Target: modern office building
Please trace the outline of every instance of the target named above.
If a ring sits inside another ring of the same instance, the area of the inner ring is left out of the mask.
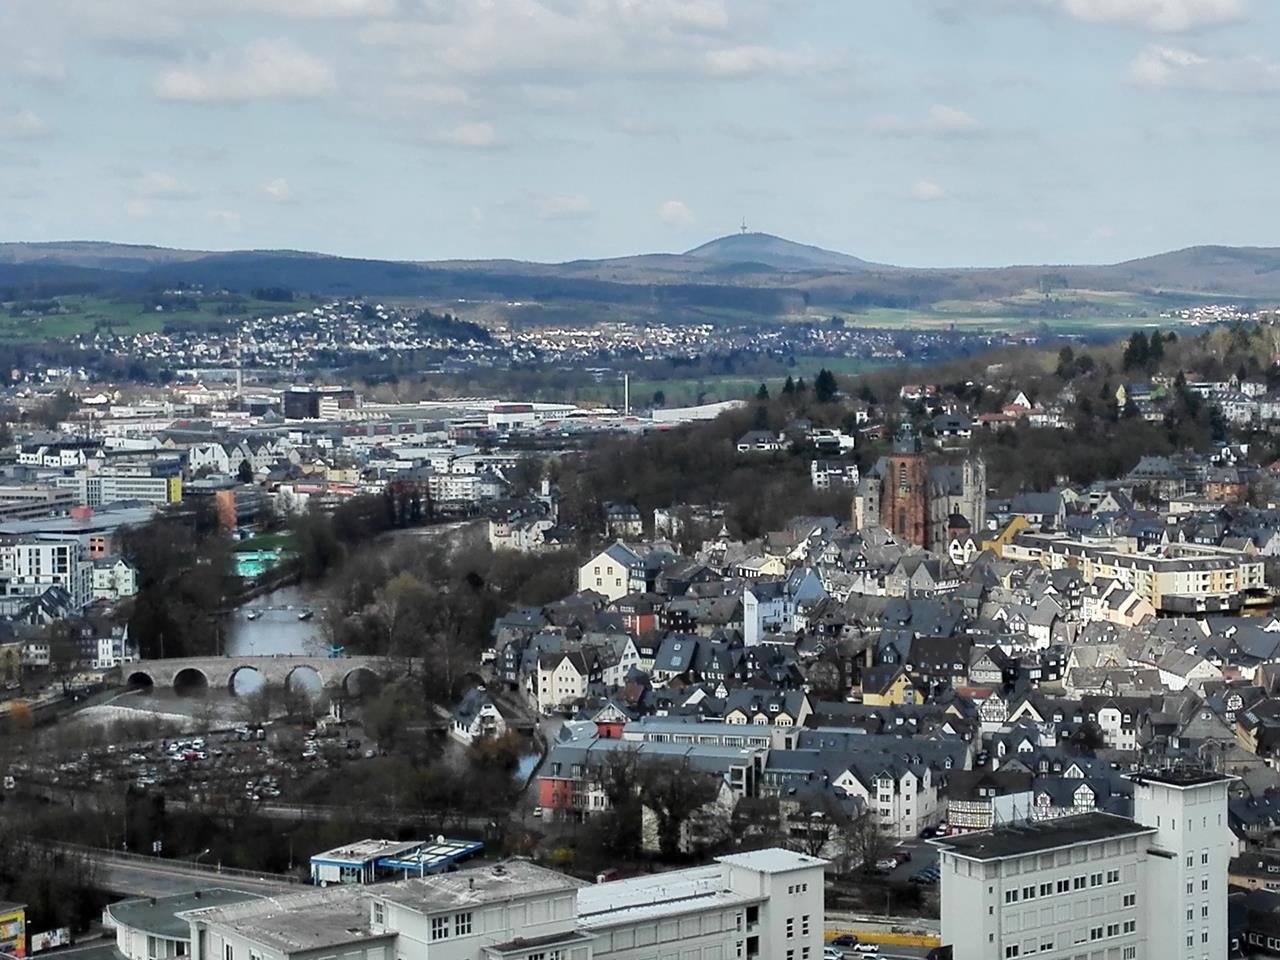
[[[344,885],[256,902],[189,911],[191,960],[301,960],[331,956],[354,960],[645,960],[662,956],[697,960],[820,960],[823,947],[823,860],[785,850],[771,849],[719,858],[713,865],[591,885],[520,859],[372,886]]]
[[[942,940],[953,947],[955,960],[1042,956],[1056,960],[1215,960],[1226,957],[1227,864],[1232,840],[1226,820],[1228,776],[1200,771],[1163,771],[1130,775],[1135,791],[1135,819],[1096,812],[1058,819],[1005,824],[993,830],[936,840],[941,853]]]

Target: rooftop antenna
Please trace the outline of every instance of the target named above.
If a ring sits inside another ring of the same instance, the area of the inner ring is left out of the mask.
[[[744,216],[742,220],[740,227],[740,234],[745,235],[749,232],[747,223]]]

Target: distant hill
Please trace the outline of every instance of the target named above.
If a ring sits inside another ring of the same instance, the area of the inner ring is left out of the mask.
[[[243,292],[267,286],[322,296],[411,296],[436,302],[443,310],[451,302],[536,305],[559,316],[605,315],[614,306],[640,316],[716,318],[735,314],[773,318],[801,316],[814,309],[857,312],[876,307],[923,308],[944,300],[999,300],[1037,287],[1048,276],[1059,287],[1128,293],[1170,293],[1280,303],[1280,248],[1195,247],[1112,265],[1027,265],[987,268],[920,269],[889,266],[759,232],[720,237],[683,254],[654,254],[553,264],[505,260],[417,262],[370,260],[284,250],[213,252],[82,241],[51,243],[0,243],[0,301],[83,293],[132,294],[187,284]]]
[[[744,264],[760,264],[779,270],[861,271],[877,265],[853,256],[789,240],[766,233],[749,232],[728,235],[712,240],[686,252],[684,256],[694,258]]]

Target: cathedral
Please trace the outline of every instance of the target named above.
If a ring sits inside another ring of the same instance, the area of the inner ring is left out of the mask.
[[[909,424],[904,424],[896,434],[890,456],[881,458],[859,483],[854,499],[852,521],[857,529],[879,525],[890,531],[898,541],[928,549],[943,551],[952,538],[979,531],[985,526],[986,496],[986,468],[981,457],[966,457],[960,464],[930,463],[921,447],[921,441]]]

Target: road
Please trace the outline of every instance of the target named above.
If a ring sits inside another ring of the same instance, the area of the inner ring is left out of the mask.
[[[129,896],[167,896],[216,886],[265,895],[273,895],[299,889],[298,885],[267,875],[256,876],[239,871],[221,872],[216,865],[184,863],[164,859],[121,855],[89,848],[65,847],[93,862],[96,875],[95,886]]]

